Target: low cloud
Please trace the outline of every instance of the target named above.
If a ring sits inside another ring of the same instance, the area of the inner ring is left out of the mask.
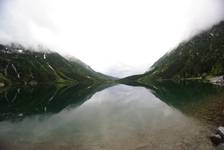
[[[6,44],[14,42],[30,46],[44,45],[65,55],[72,55],[82,60],[96,70],[105,73],[115,74],[118,76],[125,76],[146,71],[150,66],[154,62],[165,53],[178,45],[181,41],[186,40],[198,33],[209,28],[215,24],[219,23],[224,17],[224,0],[171,0],[167,1],[161,0],[155,0],[151,1],[145,0],[140,1],[130,0],[116,0],[112,1],[98,0],[94,1],[88,0],[77,1],[67,0],[0,0],[0,42]],[[119,64],[124,64],[130,67],[126,67],[125,72],[121,70],[124,65]]]

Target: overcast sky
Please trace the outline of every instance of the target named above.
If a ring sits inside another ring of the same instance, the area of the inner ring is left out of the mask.
[[[155,61],[182,41],[188,39],[199,32],[206,29],[219,22],[223,19],[223,15],[224,9],[223,0],[0,0],[0,42],[7,43],[12,42],[16,42],[28,45],[32,45],[43,44],[65,55],[72,55],[89,65],[97,71],[117,76],[125,76],[133,74],[145,72]]]

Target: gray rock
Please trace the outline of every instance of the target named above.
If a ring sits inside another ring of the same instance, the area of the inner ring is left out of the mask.
[[[223,139],[224,137],[224,127],[220,126],[221,127],[218,127],[216,131],[218,135],[219,134]]]
[[[224,139],[218,134],[214,134],[210,136],[210,138],[211,142],[215,145],[219,145],[220,143],[224,142]]]

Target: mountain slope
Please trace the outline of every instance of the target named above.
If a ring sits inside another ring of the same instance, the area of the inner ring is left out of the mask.
[[[147,82],[151,80],[164,79],[177,79],[202,77],[224,75],[224,22],[219,23],[221,24],[216,25],[209,30],[202,33],[194,37],[190,40],[186,42],[181,43],[177,48],[166,54],[162,57],[152,66],[150,70],[143,75],[139,76],[138,80],[142,82]]]
[[[99,82],[103,80],[110,80],[110,78],[106,76],[100,77],[102,76],[91,69],[85,67],[87,66],[78,62],[68,60],[57,53],[44,50],[40,52],[35,51],[26,49],[22,46],[13,44],[9,46],[4,45],[0,45],[0,82],[4,84],[27,84],[50,83],[76,83],[80,82],[85,83]]]
[[[74,68],[76,68],[76,71],[80,73],[82,75],[88,75],[89,77],[96,78],[102,80],[114,80],[118,78],[116,78],[111,76],[105,75],[101,73],[95,71],[89,66],[85,64],[85,63],[78,59],[73,57],[68,57],[70,58],[67,58]]]

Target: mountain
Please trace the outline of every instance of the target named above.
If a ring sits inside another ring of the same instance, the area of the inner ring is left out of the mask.
[[[133,80],[137,80],[143,83],[146,82],[150,82],[151,80],[166,79],[203,78],[222,75],[224,74],[224,22],[220,22],[219,24],[212,27],[212,28],[197,35],[188,41],[182,42],[178,47],[171,51],[166,54],[153,64],[149,71],[141,75],[134,76],[123,79],[123,81]]]
[[[107,80],[112,80],[112,78],[110,77],[96,72],[82,62],[76,59],[70,60],[72,59],[67,59],[59,54],[40,47],[37,51],[30,49],[24,48],[23,46],[16,44],[12,44],[10,45],[0,45],[0,86],[8,85],[13,84],[28,84],[32,85],[37,84],[43,84],[61,83],[65,84],[70,83],[75,84],[80,83],[88,83],[88,84],[96,82],[101,82]]]
[[[103,74],[99,72],[94,71],[92,68],[80,60],[74,57],[70,57],[72,56],[68,57],[67,58],[76,70],[78,72],[82,75],[88,75],[89,77],[96,78],[100,80],[116,80],[117,78]]]

